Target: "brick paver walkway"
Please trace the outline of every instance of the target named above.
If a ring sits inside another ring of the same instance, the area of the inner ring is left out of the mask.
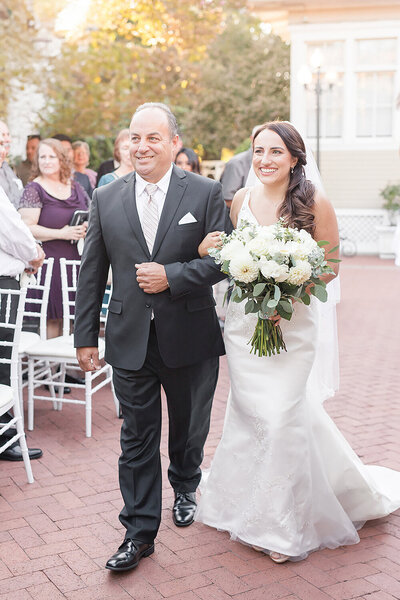
[[[44,448],[44,458],[32,463],[36,481],[32,486],[27,484],[22,464],[0,463],[0,600],[57,600],[63,598],[71,600],[162,600],[259,600],[263,599],[338,600],[351,598],[383,600],[400,597],[400,511],[384,519],[369,523],[360,531],[361,541],[357,546],[316,552],[303,562],[278,565],[247,547],[231,541],[227,534],[196,524],[186,529],[174,528],[171,519],[172,492],[165,476],[162,524],[153,556],[143,560],[136,571],[116,575],[103,569],[105,562],[122,540],[123,533],[117,518],[121,503],[117,480],[118,436],[120,421],[116,418],[109,390],[99,392],[94,402],[93,439],[84,438],[83,407],[65,407],[62,412],[54,412],[49,405],[38,405],[35,415],[36,430],[28,435],[29,445]],[[400,387],[399,349],[400,327],[400,272],[391,262],[366,257],[348,259],[342,265],[342,300],[339,310],[341,360],[341,391],[325,406],[363,461],[400,469],[399,443],[400,423],[399,393]],[[212,428],[207,442],[205,464],[209,464],[221,432],[228,387],[226,364],[224,359],[213,411]],[[165,426],[162,444],[164,473],[167,465]]]

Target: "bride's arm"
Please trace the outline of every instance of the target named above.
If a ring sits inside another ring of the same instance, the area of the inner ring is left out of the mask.
[[[217,247],[219,245],[221,232],[217,231],[207,233],[207,236],[203,239],[198,248],[198,252],[200,257],[202,258],[208,254],[208,249]],[[233,199],[230,212],[230,216],[233,226],[236,227],[238,215],[244,199],[246,188],[243,188],[236,193]]]
[[[339,259],[339,243],[340,243],[338,227],[336,216],[333,206],[326,197],[319,192],[316,192],[314,208],[315,224],[314,240],[319,241],[324,240],[330,243],[324,247],[326,258]],[[336,273],[334,274],[321,276],[321,278],[327,283],[335,278],[339,271],[339,263],[328,263]],[[336,247],[338,248],[333,253],[329,254],[330,250]]]

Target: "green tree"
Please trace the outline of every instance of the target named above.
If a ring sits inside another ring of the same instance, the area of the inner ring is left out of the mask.
[[[63,129],[67,134],[84,136],[101,134],[112,135],[121,127],[126,127],[135,106],[144,101],[163,101],[174,107],[186,106],[188,102],[188,95],[196,93],[201,64],[209,44],[224,27],[224,7],[234,7],[242,3],[237,0],[205,0],[195,3],[190,0],[143,0],[133,3],[129,0],[92,0],[90,11],[90,27],[83,27],[74,35],[69,34],[63,45],[61,55],[51,62],[45,92],[48,102],[48,109],[42,117],[45,128],[51,131]]]
[[[222,147],[235,148],[247,138],[254,125],[277,116],[284,118],[288,117],[289,77],[289,48],[280,38],[264,33],[259,21],[248,14],[240,0],[204,0],[194,3],[190,0],[139,0],[134,3],[129,0],[92,0],[87,19],[74,31],[65,30],[61,54],[50,61],[42,90],[47,99],[47,106],[41,117],[42,129],[50,134],[60,131],[82,138],[102,136],[113,137],[119,129],[127,126],[135,106],[146,101],[163,101],[173,108],[183,128],[185,144],[195,146],[203,145],[206,158],[219,158]],[[47,5],[52,0],[35,0],[45,14],[50,15]]]
[[[200,144],[205,148],[205,158],[219,158],[223,147],[234,149],[248,138],[254,126],[275,118],[287,119],[289,115],[289,70],[290,66],[289,47],[279,37],[263,32],[261,23],[246,13],[236,12],[228,17],[224,31],[214,40],[209,49],[208,57],[202,65],[201,76],[197,83],[199,90],[197,94],[192,96],[190,104],[184,111],[181,118],[184,128],[184,137],[195,147]]]
[[[32,70],[38,54],[35,47],[35,41],[37,33],[35,19],[33,14],[29,7],[30,3],[26,0],[0,0],[0,112],[5,116],[8,104],[14,94],[32,79]]]

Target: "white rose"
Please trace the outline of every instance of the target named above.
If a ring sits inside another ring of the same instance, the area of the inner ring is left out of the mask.
[[[254,231],[254,230],[252,227],[248,226],[241,229],[240,230],[240,236],[243,241],[248,242],[252,239]]]
[[[289,246],[291,256],[297,261],[300,260],[305,260],[307,257],[309,253],[305,245],[306,244],[300,243],[302,242],[290,241],[292,242],[288,242],[287,246]]]
[[[307,255],[311,253],[318,245],[317,243],[309,233],[304,230],[300,230],[299,235],[299,241],[303,244],[304,248],[307,253]]]
[[[257,278],[259,274],[259,270],[257,262],[252,258],[250,254],[246,252],[242,252],[232,258],[229,265],[229,269],[231,276],[241,282],[248,283],[253,281]]]
[[[299,260],[295,266],[291,267],[289,271],[289,275],[286,281],[291,284],[300,286],[311,277],[312,272],[311,265],[307,261]]]
[[[286,257],[290,255],[290,243],[287,243],[282,240],[276,240],[270,244],[268,249],[268,253],[272,256],[279,254]]]
[[[271,260],[267,260],[262,258],[259,262],[259,266],[260,270],[264,277],[269,278],[273,278],[277,282],[281,282],[285,281],[288,277],[289,272],[287,264],[279,264],[275,261]]]
[[[220,255],[222,261],[231,260],[235,255],[244,251],[244,247],[242,243],[238,240],[234,239],[226,244],[221,250]]]
[[[246,248],[250,251],[259,256],[265,255],[268,251],[268,247],[269,245],[267,240],[259,235],[257,235],[257,236],[250,240],[247,245]]]
[[[296,235],[296,238],[304,242],[308,241],[313,240],[313,239],[310,233],[303,229],[302,229],[298,231]]]
[[[259,228],[259,230],[258,235],[264,239],[268,241],[271,241],[275,239],[274,231],[276,226],[272,225],[270,226],[263,226]]]

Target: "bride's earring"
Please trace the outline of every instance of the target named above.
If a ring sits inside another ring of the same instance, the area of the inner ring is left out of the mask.
[[[290,171],[291,173],[292,175],[294,171],[294,167],[291,167]]]

